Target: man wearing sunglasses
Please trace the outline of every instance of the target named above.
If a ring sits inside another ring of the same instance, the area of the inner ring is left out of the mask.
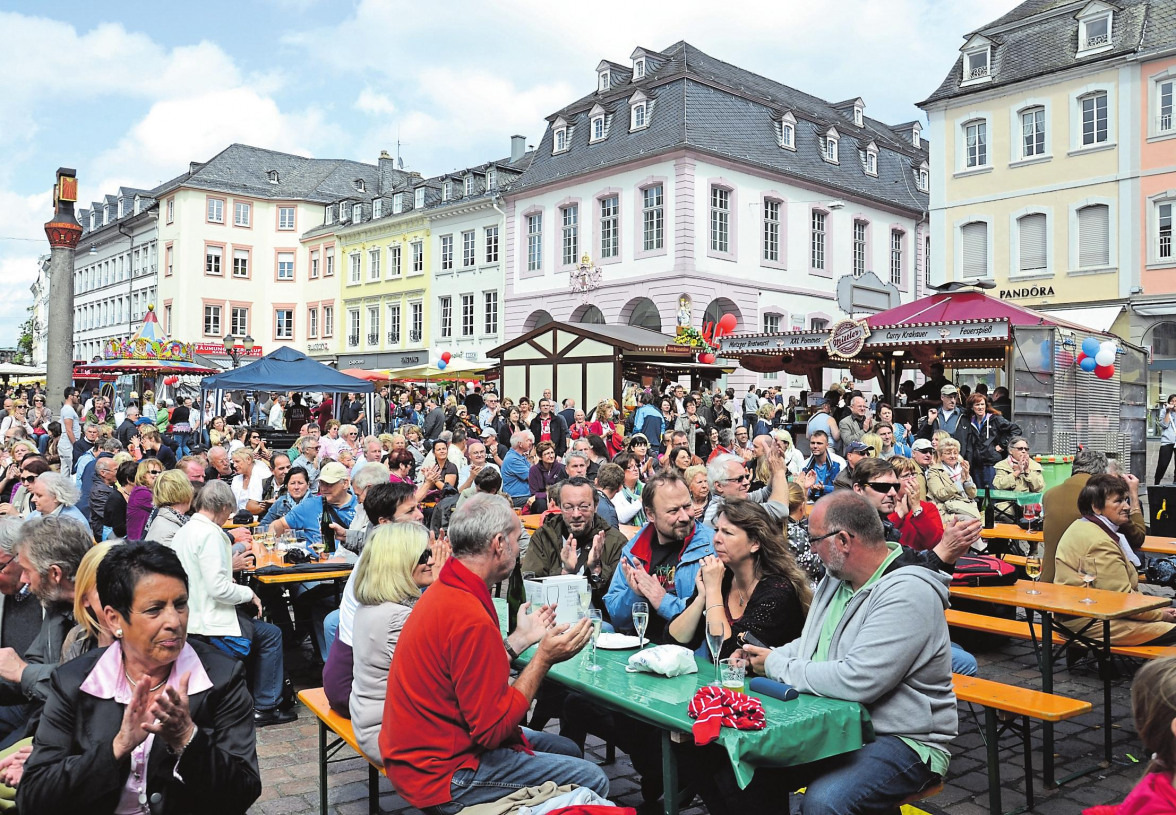
[[[710,461],[707,466],[707,477],[711,492],[711,498],[703,516],[703,524],[713,529],[722,501],[745,499],[761,504],[776,520],[785,520],[788,514],[787,473],[785,460],[773,450],[768,456],[768,463],[771,474],[771,483],[755,491],[749,491],[751,476],[742,457],[735,454],[721,454]]]

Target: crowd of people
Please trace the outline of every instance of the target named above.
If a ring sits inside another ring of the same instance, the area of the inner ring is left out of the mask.
[[[684,775],[712,813],[766,810],[803,786],[805,813],[890,807],[944,777],[957,724],[951,673],[976,674],[976,660],[950,639],[943,613],[954,563],[981,543],[982,489],[1041,492],[1045,481],[1000,391],[964,394],[939,371],[922,390],[904,386],[905,423],[894,405],[846,386],[828,391],[809,414],[779,390],[629,386],[620,397],[585,407],[551,393],[513,398],[472,383],[437,393],[384,387],[370,399],[292,393],[224,396],[221,406],[115,399],[67,390],[59,417],[46,412],[44,394],[5,398],[0,417],[0,596],[0,774],[23,811],[135,811],[246,811],[260,792],[254,730],[295,719],[285,664],[287,650],[310,637],[330,706],[353,722],[358,743],[411,805],[444,815],[552,780],[607,799],[610,781],[581,754],[588,733],[605,736],[632,756],[647,808],[657,808],[663,785],[656,730],[543,680],[552,666],[577,654],[591,638],[590,620],[556,624],[556,608],[523,606],[504,639],[490,592],[517,569],[537,576],[582,575],[591,590],[591,605],[617,633],[634,631],[633,607],[648,608],[647,638],[707,655],[706,630],[723,630],[721,656],[746,658],[753,671],[811,693],[863,703],[877,738],[853,753],[779,771],[761,770],[745,790],[713,747],[681,747]],[[1096,587],[1136,592],[1142,530],[1137,480],[1116,473],[1103,455],[1084,451],[1074,463],[1075,476],[1045,497],[1046,579],[1069,584],[1096,570]],[[251,535],[285,536],[355,563],[340,597],[328,584],[300,583],[289,593],[249,583]],[[1122,642],[1176,642],[1176,610],[1115,623]],[[510,660],[535,644],[534,656],[512,680]],[[550,718],[560,719],[560,735],[541,731]],[[540,516],[529,533],[523,515]]]

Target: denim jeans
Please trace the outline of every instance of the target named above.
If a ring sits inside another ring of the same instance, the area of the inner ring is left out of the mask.
[[[39,453],[42,457],[46,455],[47,449],[51,436],[47,433],[39,435],[33,436],[35,437]]]
[[[952,641],[951,646],[951,662],[952,672],[968,676],[977,676],[978,672],[978,664],[974,656]]]
[[[262,710],[270,710],[276,707],[281,699],[282,687],[284,679],[284,659],[281,630],[276,626],[261,620],[253,620],[252,657],[254,661],[253,695],[255,708]]]
[[[340,609],[335,609],[327,614],[323,622],[323,657],[325,661],[338,634],[340,615]]]
[[[539,785],[549,780],[561,785],[570,784],[589,788],[602,797],[607,797],[609,790],[609,779],[597,765],[583,759],[575,744],[561,736],[523,729],[535,752],[533,756],[504,747],[482,753],[477,770],[461,769],[454,773],[451,783],[452,802],[429,808],[440,815],[453,815],[465,807],[495,801],[519,789]]]

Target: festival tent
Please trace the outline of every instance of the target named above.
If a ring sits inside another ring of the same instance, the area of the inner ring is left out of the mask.
[[[490,363],[476,363],[453,357],[443,369],[439,367],[437,362],[405,368],[389,370],[385,378],[410,381],[427,380],[438,378],[459,380],[464,379],[479,379],[485,371],[494,366]]]
[[[387,381],[389,378],[386,373],[378,371],[362,369],[363,368],[349,368],[341,370],[341,373],[371,382],[378,382]]]

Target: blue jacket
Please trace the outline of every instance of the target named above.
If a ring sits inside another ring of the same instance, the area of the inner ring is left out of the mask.
[[[693,532],[681,557],[674,577],[675,593],[667,593],[655,611],[668,622],[680,614],[693,597],[700,559],[708,555],[716,555],[713,543],[714,531],[696,521]],[[632,617],[632,604],[645,599],[632,590],[625,578],[622,569],[618,566],[603,600],[613,625],[618,631],[633,632]],[[622,561],[631,554],[636,543],[646,534],[654,534],[651,525],[646,523],[622,550]]]
[[[503,480],[503,491],[515,498],[525,497],[531,495],[531,489],[529,484],[530,464],[524,456],[512,449],[502,459],[501,473]]]

